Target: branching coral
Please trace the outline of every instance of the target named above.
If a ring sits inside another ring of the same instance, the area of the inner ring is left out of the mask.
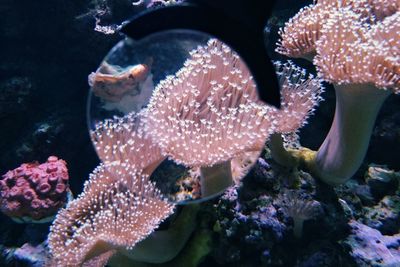
[[[173,205],[164,200],[161,194],[149,180],[147,175],[136,169],[131,165],[115,163],[101,165],[95,169],[85,186],[82,194],[75,200],[69,203],[68,207],[60,212],[52,226],[48,241],[54,262],[58,266],[79,266],[84,262],[111,250],[130,248],[153,232],[160,222],[169,216],[173,211]]]

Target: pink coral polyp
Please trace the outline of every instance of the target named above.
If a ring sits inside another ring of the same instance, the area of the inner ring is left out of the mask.
[[[30,204],[30,206],[34,209],[39,209],[41,206],[42,201],[41,203],[41,201],[37,199],[33,199]]]
[[[52,173],[56,171],[57,171],[57,165],[53,163],[49,163],[46,170],[47,173]]]
[[[29,182],[30,180],[31,184],[35,185],[38,184],[41,178],[39,174],[37,173],[33,173],[32,176],[31,175]]]
[[[46,182],[41,182],[43,183],[40,183],[38,187],[37,188],[37,189],[40,193],[45,194],[49,192],[51,188],[50,184]]]
[[[35,192],[32,189],[28,188],[24,190],[23,195],[24,199],[28,201],[29,201],[35,198],[36,196]]]
[[[56,185],[55,192],[59,194],[63,193],[66,189],[66,188],[65,184],[60,183]]]
[[[53,163],[58,161],[58,158],[55,156],[50,156],[47,161],[50,163]]]
[[[16,186],[12,188],[9,190],[9,195],[12,199],[13,198],[17,197],[20,193],[21,189],[18,187]]]
[[[42,164],[36,163],[26,163],[13,170],[9,171],[0,178],[0,210],[5,214],[16,220],[23,221],[29,220],[38,221],[54,215],[67,201],[67,195],[69,187],[68,183],[69,177],[65,161],[61,160],[54,156],[50,156],[46,162]]]
[[[24,178],[21,177],[17,179],[15,186],[19,188],[23,188],[27,182]]]
[[[51,173],[48,177],[49,184],[50,183],[56,183],[58,181],[59,177],[57,174],[58,173]]]

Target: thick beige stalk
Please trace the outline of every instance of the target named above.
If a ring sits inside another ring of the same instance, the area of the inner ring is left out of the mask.
[[[332,185],[336,185],[344,182],[353,176],[360,166],[366,154],[370,138],[377,115],[385,99],[390,95],[390,91],[379,89],[372,85],[362,85],[354,84],[352,85],[338,85],[335,87],[336,97],[336,108],[333,122],[330,130],[326,138],[317,153],[315,161],[312,167],[315,174],[325,182]]]

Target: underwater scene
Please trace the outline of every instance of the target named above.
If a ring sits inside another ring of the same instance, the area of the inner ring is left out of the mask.
[[[0,5],[1,47],[0,80],[0,267],[207,267],[400,267],[400,0],[253,0],[145,0],[21,1],[1,0]]]

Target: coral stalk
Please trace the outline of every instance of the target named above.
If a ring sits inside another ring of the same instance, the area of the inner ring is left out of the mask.
[[[167,262],[175,258],[185,246],[196,227],[196,216],[200,206],[196,204],[184,206],[175,219],[168,228],[169,229],[155,231],[145,239],[137,244],[132,250],[122,250],[120,254],[110,261],[110,266],[120,266],[120,260],[124,257],[126,257],[133,261],[158,264]]]
[[[331,11],[329,16],[323,18],[319,23],[319,36],[315,41],[311,48],[316,50],[314,62],[321,78],[326,81],[334,84],[336,93],[336,109],[333,124],[324,142],[316,153],[308,150],[304,150],[294,154],[299,158],[299,162],[304,164],[318,177],[328,184],[335,185],[345,182],[355,173],[361,164],[366,154],[372,130],[378,113],[385,99],[392,93],[399,93],[400,84],[399,80],[400,70],[399,66],[400,52],[399,46],[400,40],[400,15],[398,1],[378,1],[349,1],[350,5],[342,5]],[[300,12],[304,21],[312,20],[316,14]],[[278,52],[293,56],[294,54],[284,53],[283,48],[279,48]],[[303,29],[300,35],[306,35],[310,32]],[[318,1],[318,4],[325,4],[325,1]],[[295,26],[291,21],[287,26]],[[315,7],[313,12],[319,12]],[[286,39],[290,37],[282,35]],[[301,53],[310,52],[305,50]]]
[[[174,206],[166,201],[161,193],[149,179],[148,175],[144,174],[133,166],[116,162],[106,165],[102,164],[95,169],[86,183],[82,194],[75,200],[69,203],[67,207],[59,212],[51,228],[48,241],[50,250],[53,257],[51,262],[52,266],[78,266],[109,251],[133,248],[136,243],[144,239],[155,230],[157,226],[173,212]]]
[[[350,9],[343,9],[332,15],[322,30],[323,35],[317,43],[317,56],[314,61],[322,77],[326,80],[334,83],[336,95],[336,109],[333,123],[327,136],[317,153],[311,170],[326,183],[335,185],[345,182],[355,173],[361,164],[367,151],[370,138],[377,115],[384,101],[390,94],[399,92],[399,39],[400,13],[398,12],[373,25],[365,24],[361,16]]]
[[[336,185],[344,182],[355,173],[362,162],[367,151],[370,138],[377,115],[385,99],[390,95],[390,91],[386,90],[379,90],[372,85],[338,85],[335,87],[336,97],[336,108],[333,122],[330,131],[319,149],[312,169],[322,180],[331,185]],[[351,89],[347,87],[351,86]]]
[[[271,156],[277,163],[283,166],[286,166],[291,167],[296,165],[296,160],[294,156],[289,152],[285,149],[284,144],[283,146],[284,141],[281,134],[277,133],[273,133],[268,141],[268,146],[270,150]]]

